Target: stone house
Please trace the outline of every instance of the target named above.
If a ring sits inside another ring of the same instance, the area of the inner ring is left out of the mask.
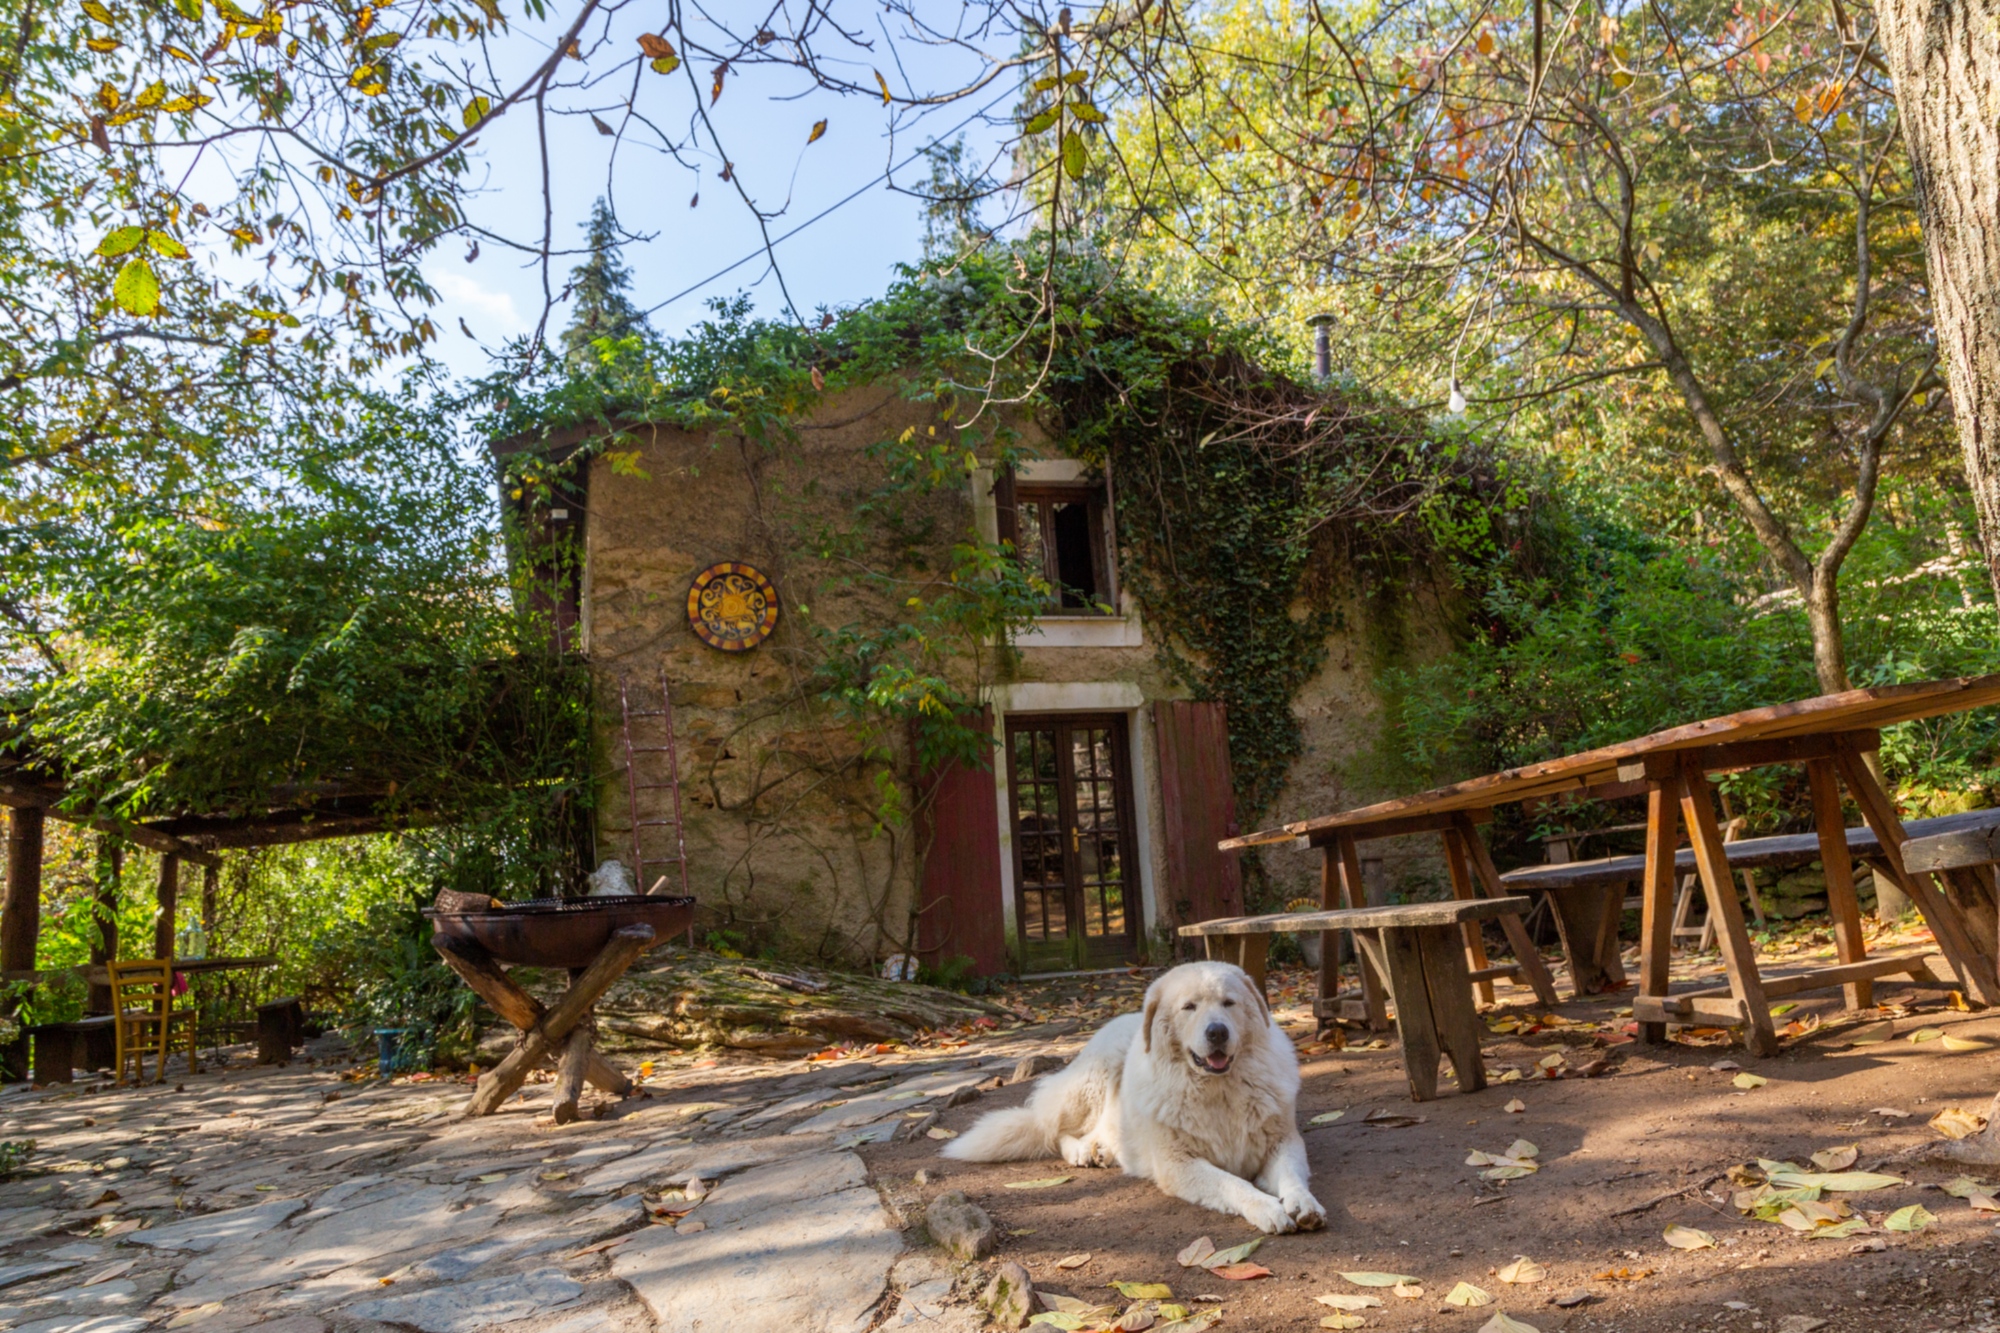
[[[935,409],[886,386],[827,395],[775,449],[732,432],[638,426],[602,450],[603,428],[576,428],[492,443],[501,463],[527,455],[567,469],[553,500],[525,524],[562,646],[588,659],[601,718],[597,855],[640,863],[642,881],[676,883],[666,762],[656,711],[662,689],[670,696],[690,890],[701,900],[699,930],[724,947],[863,964],[912,950],[934,965],[962,956],[980,974],[1106,967],[1171,955],[1177,924],[1243,910],[1239,869],[1214,843],[1237,830],[1224,707],[1192,701],[1163,665],[1152,628],[1122,578],[1112,522],[1118,479],[1084,467],[1032,421],[1014,422],[1024,459],[1006,475],[981,466],[903,506],[871,509],[883,469],[876,443],[936,427]],[[860,723],[825,702],[825,644],[890,622],[903,588],[919,600],[947,580],[951,546],[966,533],[1009,541],[1061,591],[1009,645],[963,641],[952,655],[992,746],[986,762],[919,766],[904,732]],[[1348,775],[1379,725],[1366,607],[1358,597],[1339,617],[1322,668],[1293,702],[1305,739],[1274,818],[1291,818],[1376,797]],[[1264,865],[1282,898],[1318,892],[1315,858],[1276,853]],[[1417,614],[1416,635],[1439,639],[1441,617]],[[1366,866],[1378,895],[1400,869]],[[852,574],[862,566],[900,571],[902,583]]]

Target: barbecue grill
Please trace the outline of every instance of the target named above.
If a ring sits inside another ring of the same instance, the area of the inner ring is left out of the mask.
[[[605,947],[614,932],[625,925],[644,924],[654,928],[654,947],[690,929],[696,899],[685,896],[611,896],[569,899],[555,898],[506,903],[485,895],[443,890],[424,915],[432,921],[434,945],[473,945],[498,961],[527,966],[585,968]]]

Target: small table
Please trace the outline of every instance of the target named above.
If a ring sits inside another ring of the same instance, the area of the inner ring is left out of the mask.
[[[1413,1102],[1437,1097],[1439,1055],[1449,1057],[1460,1092],[1478,1091],[1487,1085],[1480,1053],[1480,1029],[1471,994],[1476,975],[1467,966],[1462,932],[1467,924],[1493,918],[1517,918],[1531,903],[1526,897],[1503,897],[1218,919],[1179,928],[1180,935],[1203,938],[1209,957],[1241,966],[1262,989],[1269,936],[1279,931],[1351,931],[1365,960],[1387,984]]]

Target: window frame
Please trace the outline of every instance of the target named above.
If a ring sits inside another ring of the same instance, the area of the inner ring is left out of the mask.
[[[1103,480],[1053,481],[1023,481],[1010,468],[996,477],[993,489],[1000,539],[1013,547],[1017,558],[1027,561],[1022,548],[1020,509],[1031,504],[1043,508],[1042,575],[1055,591],[1055,599],[1045,605],[1041,618],[1111,619],[1122,615],[1106,485]],[[1048,536],[1053,533],[1053,505],[1085,503],[1087,507],[1095,603],[1081,607],[1063,606],[1061,599],[1064,584],[1060,579],[1056,545]]]

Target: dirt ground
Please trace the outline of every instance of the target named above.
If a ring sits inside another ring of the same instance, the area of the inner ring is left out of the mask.
[[[928,1137],[864,1149],[877,1180],[912,1219],[935,1194],[960,1189],[992,1215],[1002,1234],[996,1258],[1023,1263],[1039,1289],[1117,1303],[1110,1281],[1166,1282],[1178,1300],[1219,1295],[1224,1329],[1313,1329],[1334,1310],[1313,1300],[1324,1292],[1380,1296],[1382,1307],[1360,1311],[1367,1328],[1477,1331],[1498,1309],[1541,1330],[1804,1330],[1803,1318],[1827,1320],[1827,1332],[1919,1333],[2000,1328],[2000,1219],[1939,1188],[1964,1172],[1923,1152],[1944,1139],[1927,1122],[1948,1105],[1981,1113],[2000,1085],[2000,1013],[1961,1013],[1938,991],[1878,982],[1876,1010],[1845,1013],[1839,992],[1807,998],[1779,1018],[1791,1028],[1780,1056],[1755,1060],[1719,1031],[1646,1047],[1630,1038],[1629,1000],[1618,993],[1559,1005],[1553,1024],[1528,992],[1506,989],[1485,1017],[1492,1032],[1485,1049],[1489,1075],[1522,1077],[1460,1095],[1447,1077],[1437,1101],[1411,1104],[1394,1040],[1366,1050],[1373,1033],[1350,1031],[1346,1049],[1330,1050],[1311,1035],[1306,973],[1273,973],[1274,1010],[1302,1049],[1301,1123],[1340,1110],[1339,1120],[1305,1130],[1316,1193],[1330,1214],[1326,1231],[1268,1239],[1252,1258],[1272,1276],[1237,1283],[1177,1264],[1176,1254],[1201,1235],[1228,1248],[1256,1235],[1246,1223],[1168,1197],[1141,1181],[1053,1161],[982,1165],[943,1161]],[[1729,1170],[1765,1157],[1807,1165],[1814,1151],[1857,1144],[1856,1167],[1907,1178],[1908,1185],[1842,1196],[1872,1229],[1844,1239],[1811,1239],[1733,1208]],[[1009,995],[1040,1017],[1081,1016],[1079,1038],[1107,1014],[1135,1009],[1147,977],[1134,974]],[[1540,1170],[1519,1180],[1491,1182],[1465,1160],[1474,1149],[1499,1154],[1520,1138],[1538,1145]],[[987,1110],[1022,1102],[1030,1088],[1018,1084],[944,1112],[939,1127],[960,1132]],[[1421,1297],[1351,1285],[1338,1274],[1360,1270],[1414,1276]],[[1881,1219],[1908,1204],[1923,1204],[1937,1220],[1915,1234],[1882,1230]],[[1714,1249],[1676,1250],[1662,1236],[1675,1223],[1712,1234]],[[1497,1274],[1520,1255],[1547,1268],[1541,1282],[1509,1286]],[[1461,1310],[1442,1300],[1461,1281],[1486,1290],[1495,1305]],[[1809,934],[1782,951],[1804,958],[1831,951]],[[1068,1182],[1032,1190],[1009,1184],[1066,1175]],[[1549,1078],[1603,1060],[1606,1073]],[[1676,977],[1708,974],[1712,966],[1677,964]],[[1088,1261],[1064,1270],[1057,1261],[1079,1254]],[[1768,1081],[1739,1088],[1739,1071]]]

